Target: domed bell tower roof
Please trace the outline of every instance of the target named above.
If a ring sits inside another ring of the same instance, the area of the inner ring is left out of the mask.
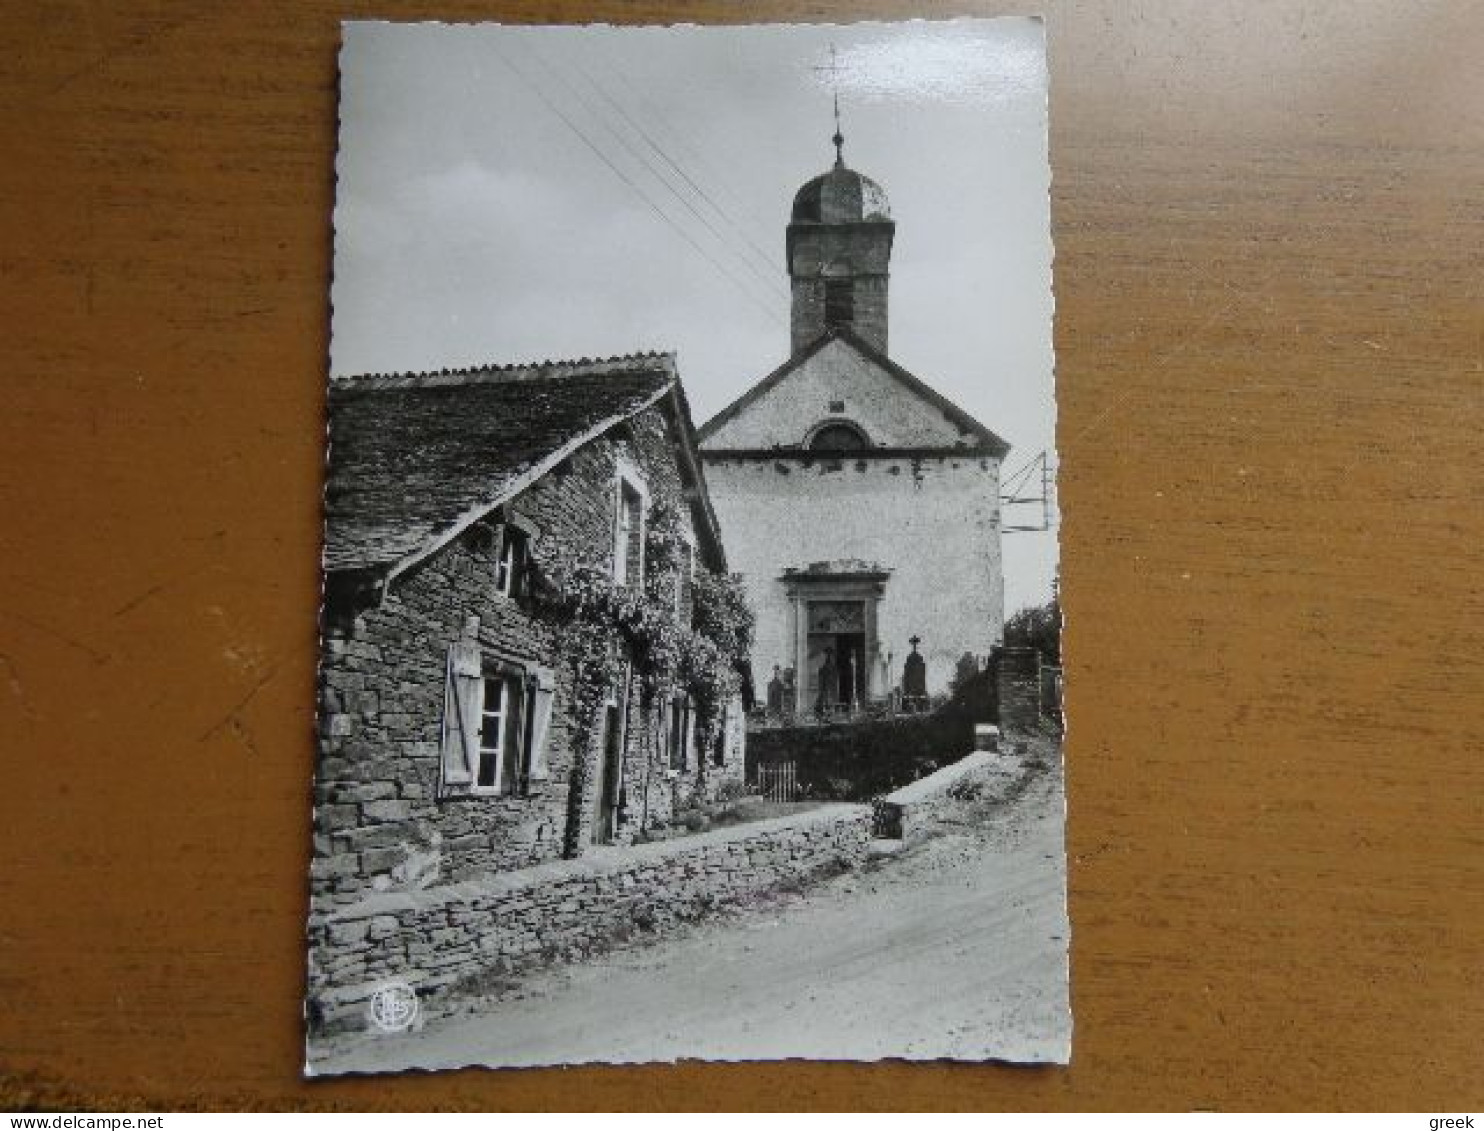
[[[882,187],[869,178],[847,167],[838,158],[834,168],[808,182],[798,190],[793,202],[792,221],[796,223],[819,223],[830,224],[891,221],[888,197]]]

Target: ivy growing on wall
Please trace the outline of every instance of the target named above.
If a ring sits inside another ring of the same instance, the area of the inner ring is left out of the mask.
[[[537,610],[550,621],[568,629],[561,634],[574,679],[575,758],[570,792],[567,855],[579,852],[580,816],[594,767],[599,719],[608,696],[627,692],[619,684],[627,670],[638,682],[644,720],[644,806],[641,828],[646,826],[650,774],[664,752],[658,748],[659,722],[667,705],[676,694],[688,694],[694,705],[699,750],[708,751],[718,736],[726,704],[740,689],[739,669],[746,663],[753,639],[754,619],[738,577],[698,569],[692,582],[691,623],[681,623],[676,594],[687,559],[681,516],[672,505],[661,502],[648,513],[645,546],[645,577],[643,589],[615,584],[607,564],[576,556],[565,548],[539,544],[532,555],[532,594]],[[704,794],[707,760],[703,752],[698,758],[697,793]]]

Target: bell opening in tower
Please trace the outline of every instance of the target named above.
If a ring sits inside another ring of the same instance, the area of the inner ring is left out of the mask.
[[[825,324],[828,329],[852,327],[854,320],[854,281],[849,279],[831,279],[825,281]]]

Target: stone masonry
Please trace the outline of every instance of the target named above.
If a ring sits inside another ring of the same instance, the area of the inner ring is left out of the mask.
[[[963,786],[979,787],[990,797],[1006,797],[1024,772],[1023,748],[1008,747],[1003,750],[976,750],[950,765],[874,801],[874,829],[876,836],[907,841],[918,840],[940,815],[955,804],[955,793]]]
[[[999,706],[999,723],[1003,730],[1023,733],[1034,730],[1040,725],[1042,714],[1040,662],[1040,653],[1034,648],[1011,647],[998,650],[993,658]]]
[[[316,904],[355,902],[377,887],[420,886],[464,880],[493,871],[525,868],[560,856],[569,810],[568,785],[578,757],[589,756],[595,736],[573,733],[573,671],[564,660],[560,632],[533,614],[527,603],[495,592],[493,556],[473,536],[455,540],[392,582],[375,600],[344,607],[333,586],[327,588],[321,672],[320,757],[317,775],[312,886]],[[479,645],[487,653],[550,666],[556,678],[548,751],[550,777],[539,795],[437,798],[448,649],[470,615],[480,617]],[[552,539],[603,562],[612,556],[616,462],[621,456],[642,471],[652,504],[667,500],[686,514],[669,420],[653,407],[580,450],[507,504],[507,511],[536,529],[540,543]],[[709,790],[742,776],[742,755],[736,741],[725,744],[725,765],[715,765],[712,751],[698,751],[684,772],[641,758],[642,744],[653,738],[634,691],[629,704],[623,804],[617,842],[632,842],[642,819],[659,823],[694,792],[703,772]],[[590,773],[578,841],[588,843],[597,777]]]
[[[871,809],[861,805],[831,805],[780,818],[621,849],[595,849],[580,859],[555,861],[516,872],[491,873],[475,880],[418,891],[368,893],[352,904],[319,910],[310,920],[311,966],[309,997],[312,1023],[325,1031],[362,1025],[367,999],[377,986],[392,978],[406,981],[426,1000],[435,1002],[486,972],[512,973],[548,961],[580,959],[639,931],[660,931],[789,884],[797,884],[863,863],[871,836]]]

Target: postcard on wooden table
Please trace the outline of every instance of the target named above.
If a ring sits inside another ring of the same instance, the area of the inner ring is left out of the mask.
[[[308,933],[307,1068],[311,1075],[454,1067],[801,1058],[1064,1062],[1070,1057],[1045,48],[1037,19],[828,25],[645,28],[353,23],[343,28],[316,778]]]

